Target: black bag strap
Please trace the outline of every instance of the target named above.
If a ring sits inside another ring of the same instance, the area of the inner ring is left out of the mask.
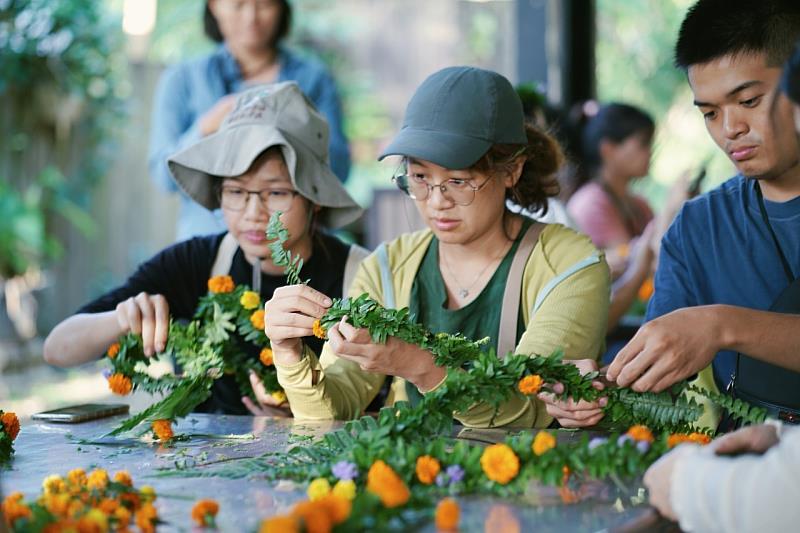
[[[755,190],[759,206],[761,216],[770,234],[786,275],[789,283],[792,283],[796,278],[782,249],[767,214],[762,192],[759,184],[757,180],[755,180]]]

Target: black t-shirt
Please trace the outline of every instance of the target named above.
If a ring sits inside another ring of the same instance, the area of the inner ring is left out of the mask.
[[[171,317],[175,320],[191,320],[195,312],[199,298],[208,293],[207,283],[224,234],[198,237],[178,243],[163,250],[141,265],[124,284],[80,308],[76,313],[96,313],[114,310],[119,303],[142,292],[163,295],[168,303]],[[310,279],[310,286],[332,298],[341,298],[345,266],[350,247],[335,237],[324,233],[319,233],[315,236],[312,256],[305,262],[301,271],[301,279]],[[242,402],[238,385],[232,376],[224,376],[215,382],[212,396],[197,408],[198,412],[249,414]],[[252,266],[245,258],[241,248],[236,249],[229,274],[236,284],[252,284]],[[270,300],[275,289],[287,284],[286,277],[261,274],[261,301]],[[317,353],[321,352],[322,340],[309,336],[303,340]],[[242,342],[242,346],[251,357],[258,358],[261,347]]]

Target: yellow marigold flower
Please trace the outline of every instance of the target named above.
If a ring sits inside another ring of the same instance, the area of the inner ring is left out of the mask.
[[[318,500],[331,493],[331,487],[327,478],[316,478],[308,485],[307,493],[309,500],[314,501]]]
[[[519,471],[519,459],[512,449],[507,445],[502,443],[498,443],[487,447],[482,454],[480,461],[482,469],[488,478],[500,484],[506,484],[516,477]]]
[[[438,503],[435,514],[435,523],[438,530],[448,531],[457,530],[460,516],[460,509],[458,504],[453,498],[445,498]]]
[[[2,513],[5,518],[6,524],[12,527],[17,520],[23,518],[30,518],[32,515],[31,509],[23,502],[23,494],[20,492],[14,492],[5,499],[2,504]]]
[[[651,443],[654,441],[654,437],[650,429],[643,425],[634,425],[627,430],[627,435],[631,437],[634,441],[645,441]]]
[[[94,508],[90,510],[78,520],[77,528],[79,532],[104,533],[108,531],[109,529],[108,517],[99,509]]]
[[[319,504],[316,502],[304,501],[295,505],[291,513],[291,515],[301,519],[306,533],[330,533],[333,525],[333,521],[326,506]]]
[[[124,396],[130,393],[132,389],[132,381],[126,376],[119,373],[114,373],[108,379],[109,389],[115,394]]]
[[[428,455],[417,457],[416,466],[416,475],[420,482],[426,485],[432,484],[441,469],[441,465],[437,459]]]
[[[87,479],[86,474],[84,470],[80,468],[76,468],[68,472],[67,476],[67,480],[70,486],[75,487],[83,487],[85,484]]]
[[[355,482],[352,480],[340,480],[333,486],[332,493],[340,497],[353,501],[355,498],[357,490]]]
[[[18,418],[14,412],[3,412],[0,416],[0,422],[2,422],[3,427],[6,434],[10,437],[12,441],[16,439],[20,429],[20,424]]]
[[[493,505],[490,509],[484,524],[484,530],[487,532],[501,531],[504,533],[520,533],[521,529],[520,524],[514,512],[509,506],[503,504]]]
[[[250,321],[254,328],[257,330],[263,331],[265,327],[265,312],[263,309],[259,309],[251,314]]]
[[[260,353],[259,357],[262,364],[266,366],[272,366],[274,363],[272,350],[269,348],[263,348]]]
[[[219,505],[214,499],[202,499],[197,501],[191,512],[192,519],[199,525],[203,527],[215,527],[215,518],[219,510]]]
[[[113,478],[115,482],[125,485],[132,488],[133,482],[130,474],[127,470],[123,470],[115,473],[114,478]]]
[[[537,433],[532,444],[532,451],[536,456],[540,456],[556,446],[556,438],[551,433],[542,430]]]
[[[141,486],[140,493],[141,497],[144,502],[152,502],[157,499],[157,495],[155,490],[151,485]]]
[[[157,511],[153,505],[149,503],[142,506],[135,514],[135,520],[136,524],[140,529],[142,533],[155,533],[155,522],[157,521],[158,517]]]
[[[158,440],[163,442],[171,440],[174,436],[170,420],[156,420],[152,422],[152,428]]]
[[[259,294],[253,291],[245,291],[240,298],[240,303],[244,309],[249,310],[254,309],[260,306],[260,298]]]
[[[259,528],[259,533],[299,533],[300,530],[297,518],[293,516],[278,516],[263,520]]]
[[[377,495],[385,507],[392,508],[406,504],[410,496],[410,492],[403,481],[390,466],[381,460],[377,460],[372,465],[369,470],[367,478],[367,490]]]
[[[318,319],[316,319],[312,326],[313,333],[315,337],[322,339],[326,339],[326,329],[322,326],[321,321]]]
[[[274,391],[270,393],[273,399],[280,403],[283,403],[287,401],[287,397],[284,391]]]
[[[543,379],[538,375],[529,375],[524,377],[520,380],[518,384],[518,388],[520,392],[526,395],[533,395],[538,393],[540,389],[543,384]]]
[[[214,276],[208,280],[208,288],[210,292],[215,293],[229,293],[233,291],[235,287],[233,279],[227,275],[223,275],[221,276]]]
[[[342,523],[347,520],[352,510],[352,503],[350,499],[330,493],[314,503],[316,503],[326,511],[334,526]]]
[[[107,350],[107,355],[110,359],[114,359],[118,354],[120,350],[120,343],[116,342],[109,346]]]
[[[104,469],[98,468],[89,473],[86,485],[87,488],[91,490],[103,490],[107,487],[109,480],[107,472]]]
[[[45,494],[57,494],[66,491],[66,484],[64,480],[61,476],[55,474],[46,477],[43,481],[42,488]]]
[[[48,493],[43,496],[41,501],[48,512],[58,518],[64,518],[67,516],[70,499],[70,495],[65,493]]]

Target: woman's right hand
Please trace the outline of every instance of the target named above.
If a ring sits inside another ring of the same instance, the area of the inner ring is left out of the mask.
[[[265,305],[265,333],[269,339],[275,360],[282,364],[292,364],[298,361],[302,354],[302,338],[313,335],[313,325],[315,321],[321,318],[332,304],[332,300],[324,294],[306,285],[299,284],[281,287],[275,290],[272,297]]]
[[[169,331],[169,323],[170,319],[168,303],[164,296],[159,294],[153,295],[142,292],[137,295],[119,303],[116,308],[116,317],[123,334],[128,332],[141,335],[143,342],[144,354],[149,357],[164,351]]]

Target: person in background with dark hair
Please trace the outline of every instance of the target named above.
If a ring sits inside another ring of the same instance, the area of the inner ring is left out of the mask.
[[[362,265],[350,290],[351,297],[366,293],[388,308],[409,307],[411,315],[433,332],[460,333],[471,339],[488,338],[487,348],[499,353],[548,354],[559,347],[582,371],[595,371],[603,342],[609,295],[608,267],[588,238],[558,224],[545,225],[508,211],[505,203],[510,199],[534,213],[559,191],[554,177],[563,159],[557,143],[548,135],[525,123],[521,102],[508,80],[495,72],[469,67],[450,67],[430,75],[416,91],[407,108],[402,129],[381,157],[401,155],[404,163],[393,181],[412,199],[428,228],[381,245]],[[324,296],[304,285],[278,289],[265,307],[268,319],[266,333],[270,339],[279,381],[286,391],[295,417],[310,419],[349,419],[360,416],[387,382],[392,384],[387,403],[408,399],[413,402],[443,384],[448,369],[436,366],[431,352],[391,336],[385,344],[374,344],[367,329],[357,329],[343,321],[331,328],[321,355],[305,347],[290,325],[310,317],[319,318],[326,310],[316,303]],[[496,410],[485,402],[453,415],[466,426],[548,427],[554,418],[567,427],[591,425],[603,413],[599,402],[558,402],[550,395],[527,397],[518,392]]]
[[[800,142],[794,126],[792,101],[780,90],[781,68],[800,35],[800,3],[795,0],[700,0],[690,9],[682,24],[676,47],[676,64],[687,72],[695,103],[704,117],[709,134],[735,165],[739,174],[713,190],[685,204],[663,238],[655,280],[655,292],[649,304],[646,323],[610,366],[607,378],[640,391],[660,391],[701,371],[705,386],[724,390],[767,409],[772,416],[800,421],[800,280]]]
[[[158,186],[169,193],[180,192],[167,167],[167,158],[174,153],[215,132],[234,104],[237,94],[251,85],[287,81],[295,81],[326,119],[330,127],[330,166],[342,183],[347,179],[350,167],[350,156],[347,140],[343,132],[341,103],[334,80],[322,64],[299,56],[282,45],[291,28],[292,10],[288,0],[207,0],[204,9],[204,27],[206,35],[221,46],[209,55],[171,67],[162,76],[156,91],[153,110],[148,164],[151,176]],[[177,240],[181,241],[197,235],[216,233],[225,230],[220,211],[211,212],[181,192],[181,202],[178,215]]]

